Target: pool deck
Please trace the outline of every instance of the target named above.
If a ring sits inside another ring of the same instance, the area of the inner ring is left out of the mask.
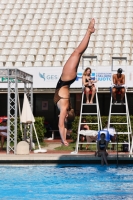
[[[81,164],[88,163],[93,164],[97,163],[96,164],[100,162],[100,158],[94,156],[94,152],[84,153],[80,153],[72,155],[70,152],[49,152],[49,151],[46,153],[31,153],[28,155],[20,155],[10,154],[6,154],[6,152],[0,153],[0,164],[57,164],[62,163],[75,164],[79,163]],[[119,154],[118,159],[118,163],[121,164],[133,164],[133,157],[129,157],[129,155],[125,154]],[[108,160],[109,164],[113,164],[117,163],[117,157],[115,153],[114,155],[110,153],[108,157]]]
[[[34,153],[33,151],[31,152],[27,155],[17,155],[12,153],[8,154],[7,155],[6,150],[0,150],[0,164],[46,164],[92,164],[100,164],[100,159],[99,157],[95,157],[95,153],[94,151],[90,151],[84,150],[80,151],[76,154],[71,154],[71,151],[65,150],[64,151],[56,150],[55,147],[60,145],[60,142],[56,141],[48,141],[49,145],[46,147],[47,151],[46,153]],[[109,164],[133,164],[133,155],[129,155],[129,153],[121,152],[118,153],[118,161],[117,158],[117,153],[116,151],[108,150],[109,155],[107,159]]]

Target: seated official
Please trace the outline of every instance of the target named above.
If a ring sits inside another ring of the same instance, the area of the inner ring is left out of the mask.
[[[85,88],[86,98],[86,103],[88,104],[92,104],[93,102],[94,97],[96,92],[96,88],[94,83],[98,82],[96,80],[92,80],[91,75],[91,68],[87,67],[83,73],[82,80],[82,82]],[[90,91],[92,92],[91,97],[90,99],[89,97]]]
[[[113,85],[112,92],[113,102],[114,104],[117,103],[116,95],[118,91],[119,92],[121,93],[120,103],[123,104],[123,100],[125,93],[125,85],[124,87],[125,83],[125,75],[123,74],[122,73],[123,70],[120,68],[117,70],[117,74],[114,74],[113,77]]]
[[[88,143],[95,141],[96,141],[96,136],[87,136],[80,134],[80,141],[83,142],[87,140]],[[81,126],[80,130],[89,130],[89,126],[86,124],[81,124]],[[86,119],[84,118],[82,118],[82,123],[86,123]],[[87,150],[89,145],[87,143],[86,147],[86,151]],[[80,149],[82,149],[82,143],[80,146]]]

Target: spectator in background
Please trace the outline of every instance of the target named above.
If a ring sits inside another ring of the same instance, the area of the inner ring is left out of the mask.
[[[80,140],[81,142],[85,142],[87,139],[87,142],[88,143],[95,141],[96,141],[96,137],[98,136],[87,136],[80,134]],[[81,126],[80,130],[89,130],[89,126],[86,124],[81,124]],[[84,118],[82,118],[82,123],[86,123],[86,119]],[[86,150],[87,150],[89,145],[88,144],[86,146]],[[80,149],[82,149],[82,143],[80,146]]]
[[[3,120],[0,127],[0,131],[1,145],[1,149],[3,149],[4,143],[7,137],[7,120]]]

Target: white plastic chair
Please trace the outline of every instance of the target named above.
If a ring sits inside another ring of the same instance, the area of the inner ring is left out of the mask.
[[[115,27],[116,27],[114,23],[110,23],[106,25],[108,26],[105,28],[110,29],[115,29]]]
[[[102,48],[94,48],[94,54],[101,55],[102,53]]]
[[[34,37],[33,36],[33,41],[36,42],[41,42],[42,41],[42,37],[37,35]]]
[[[104,48],[103,50],[103,54],[111,54],[112,53],[112,49],[110,48]]]
[[[0,62],[6,62],[7,60],[7,56],[5,55],[0,55]]]
[[[24,67],[32,67],[33,65],[33,63],[29,61],[27,61],[24,63]]]
[[[131,45],[131,42],[129,41],[124,41],[123,43],[123,47],[129,47],[130,49]]]
[[[48,19],[42,18],[41,17],[40,24],[42,24],[47,25],[48,23]]]
[[[20,29],[20,30],[25,31],[26,31],[30,28],[28,27],[30,26],[22,24],[21,28]]]
[[[115,41],[122,41],[122,35],[115,35],[114,40]]]
[[[2,49],[1,54],[2,55],[9,55],[10,53],[10,49]]]
[[[103,47],[107,47],[112,48],[113,44],[113,42],[111,41],[105,41],[103,45],[105,46]],[[101,47],[102,47],[102,46],[101,45]]]
[[[49,48],[55,48],[55,50],[58,46],[58,43],[56,42],[50,42]]]
[[[21,49],[20,51],[20,55],[27,55],[28,53],[28,49]]]
[[[94,47],[95,45],[96,49],[97,47],[100,48],[98,47],[102,48],[104,44],[104,42],[102,41],[96,41],[95,44],[94,46],[94,43],[95,42],[91,42],[91,46],[89,42],[89,47]]]
[[[39,24],[39,20],[35,18],[31,21],[31,24],[35,25],[33,24],[38,25]]]
[[[44,36],[51,36],[53,33],[54,32],[50,30],[46,30],[44,34],[46,35]]]
[[[73,53],[74,49],[75,48],[69,48],[67,49],[66,50],[66,54],[71,55]]]
[[[23,63],[18,61],[14,63],[16,64],[13,66],[18,67],[23,67]]]
[[[30,48],[35,49],[33,48],[38,49],[40,45],[40,43],[39,42],[33,42],[30,44]]]
[[[0,67],[4,67],[4,63],[0,61]]]
[[[46,42],[44,41],[49,42],[50,42],[50,36],[46,35],[45,34],[42,40],[42,41]]]
[[[130,48],[126,47],[122,49],[122,53],[125,54],[130,54]]]
[[[44,61],[43,63],[43,67],[51,67],[51,62],[49,61]]]
[[[50,61],[51,63],[54,59],[54,56],[53,55],[49,55],[47,54],[45,58],[45,61]]]
[[[115,35],[123,35],[123,29],[119,29],[117,28],[115,32]]]
[[[132,40],[132,36],[130,35],[124,35],[124,39],[123,37],[124,41],[131,41]]]
[[[35,61],[34,63],[34,67],[42,67],[43,66],[43,62],[39,61]]]
[[[66,19],[66,15],[67,16],[65,13],[61,13],[57,16],[61,19]],[[70,13],[70,8],[69,11]]]
[[[38,55],[45,55],[47,51],[48,50],[44,48],[40,48],[38,51]]]
[[[59,36],[53,35],[53,37],[51,39],[52,42],[59,42],[60,41]]]
[[[69,42],[68,44],[68,48],[75,48],[76,47],[76,43],[74,42]]]
[[[14,66],[13,62],[6,61],[8,62],[5,63],[5,67],[14,67]]]
[[[10,62],[15,62],[16,60],[16,56],[14,55],[9,55],[8,60]]]
[[[49,44],[48,42],[42,42],[41,41],[40,48],[44,48],[44,49],[48,48]]]
[[[114,41],[113,47],[114,46],[115,47],[119,47],[120,48],[122,46],[121,41]]]
[[[63,60],[63,56],[59,54],[56,54],[55,59],[54,61],[58,61],[62,62]]]
[[[110,61],[111,60],[111,56],[108,54],[106,54],[102,56],[102,60],[106,61]]]
[[[70,34],[70,30],[66,29],[65,28],[62,32],[62,36],[69,36]]]
[[[56,52],[54,48],[49,48],[47,52],[48,55],[55,55],[55,51]]]
[[[0,38],[0,42],[6,42],[5,41],[8,43],[8,42],[11,43],[15,42],[15,38],[16,39],[14,36],[10,36],[7,38],[7,42],[6,40],[4,41],[4,36],[3,39],[2,37],[3,41],[1,41],[1,40]]]
[[[15,42],[13,46],[13,48],[15,48],[20,49],[22,45],[23,44],[19,42]]]
[[[77,42],[78,37],[75,35],[71,35],[69,38],[69,42]],[[66,42],[67,42],[67,41],[66,40]]]
[[[26,19],[23,21],[23,25],[24,24],[30,25],[31,23],[31,19]]]
[[[37,55],[36,57],[36,61],[38,61],[43,62],[44,60],[44,56],[42,55]]]
[[[54,27],[54,29],[61,30],[63,29],[63,24],[56,24]]]
[[[107,25],[102,23],[103,24],[99,24],[98,27],[98,29],[105,29],[106,30],[107,29]]]
[[[52,63],[53,67],[61,67],[62,66],[60,61],[55,61]]]
[[[106,32],[107,35],[113,35],[115,31],[113,30],[115,29],[110,28],[112,29],[107,29]]]
[[[125,35],[131,35],[132,33],[132,29],[125,29],[124,34]]]
[[[19,49],[13,49],[10,51],[10,55],[19,55]]]
[[[67,43],[65,42],[60,42],[58,47],[61,48],[67,48]]]
[[[17,62],[25,62],[26,58],[26,56],[24,55],[18,55]]]
[[[2,38],[3,36],[7,37],[9,35],[9,31],[5,30],[4,29],[1,33]]]
[[[34,19],[36,19],[41,20],[42,16],[42,14],[41,13],[37,13],[34,15]]]
[[[110,12],[116,12],[117,14],[118,8],[116,7],[110,7]]]
[[[33,49],[31,48],[28,53],[30,55],[37,55],[37,49]]]
[[[127,29],[132,29],[133,25],[132,23],[125,23],[125,24],[124,28]]]
[[[105,40],[106,41],[113,41],[113,36],[111,35],[106,35]]]
[[[3,46],[5,49],[4,43],[0,43],[0,49],[3,49]],[[5,43],[5,45],[6,45],[6,44]]]
[[[33,55],[27,55],[26,61],[30,62],[34,62],[35,60],[35,56]]]
[[[116,54],[114,53],[120,54],[121,53],[121,49],[117,47],[118,48],[113,48],[113,54]]]
[[[112,13],[109,13],[108,17],[110,18],[114,17],[112,18],[116,18],[116,13],[114,12],[110,12]]]
[[[56,52],[56,54],[63,55],[65,54],[65,49],[63,48],[58,48]]]
[[[26,42],[32,42],[33,41],[33,37],[31,36],[29,36],[27,35],[24,40]]]

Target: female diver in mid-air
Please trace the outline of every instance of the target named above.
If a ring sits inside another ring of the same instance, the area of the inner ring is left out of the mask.
[[[72,83],[76,80],[77,73],[77,69],[79,64],[80,59],[82,55],[86,49],[89,43],[90,37],[93,32],[94,34],[95,28],[94,29],[95,21],[96,20],[92,19],[89,24],[88,28],[85,35],[83,39],[79,45],[70,56],[63,68],[61,76],[57,84],[54,97],[54,102],[57,106],[60,111],[58,127],[59,127],[59,130],[62,142],[65,146],[67,146],[69,145],[67,141],[66,140],[66,134],[67,130],[65,126],[67,119],[69,122],[69,117],[72,117],[72,113],[68,112],[70,111],[70,99],[69,88]]]

